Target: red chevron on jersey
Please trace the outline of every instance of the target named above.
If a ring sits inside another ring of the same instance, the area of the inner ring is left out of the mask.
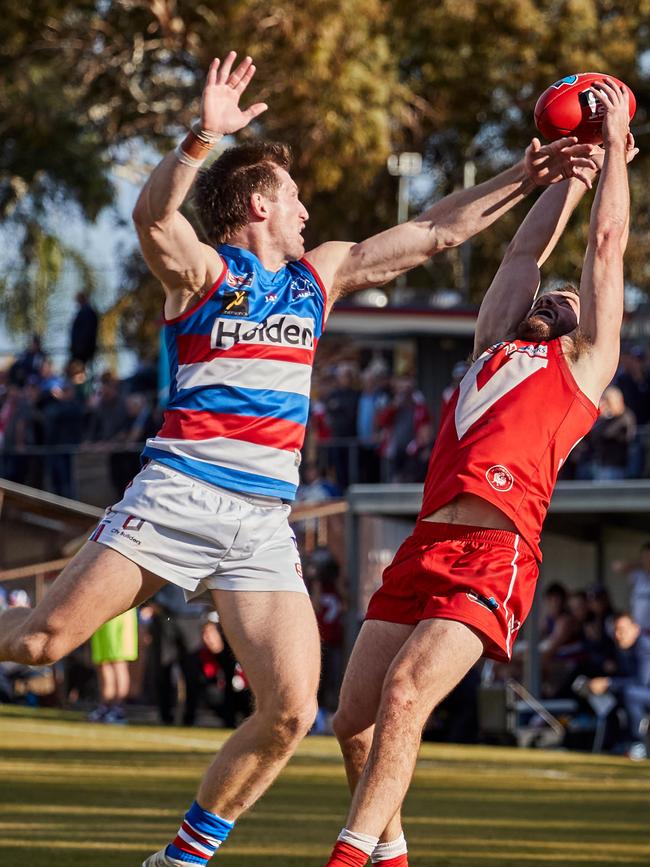
[[[599,411],[574,381],[559,338],[546,343],[530,343],[518,340],[496,344],[481,355],[470,368],[447,406],[430,460],[420,517],[427,517],[462,493],[474,494],[493,504],[509,517],[540,560],[539,538],[559,469],[571,450],[593,426]]]

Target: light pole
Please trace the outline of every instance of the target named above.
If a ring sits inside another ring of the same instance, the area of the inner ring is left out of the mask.
[[[422,154],[413,152],[404,152],[397,154],[392,154],[388,157],[387,164],[388,173],[399,178],[397,197],[398,208],[397,219],[398,224],[407,222],[409,215],[410,178],[417,176],[421,173],[422,165]],[[395,286],[400,289],[404,288],[406,284],[406,274],[398,276]]]

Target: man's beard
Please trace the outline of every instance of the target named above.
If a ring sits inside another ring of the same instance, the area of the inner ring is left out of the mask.
[[[522,321],[517,328],[515,336],[519,339],[534,342],[547,342],[556,338],[570,334],[578,327],[578,320],[576,315],[567,311],[563,311],[549,320],[545,315],[532,314]]]
[[[523,320],[516,329],[516,337],[521,340],[525,340],[538,343],[541,342],[546,342],[552,339],[556,336],[553,332],[557,322],[551,324],[547,321],[537,316],[533,315]]]

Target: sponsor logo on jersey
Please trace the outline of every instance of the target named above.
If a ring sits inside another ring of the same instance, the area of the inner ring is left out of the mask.
[[[133,515],[129,515],[125,520],[121,528],[125,530],[128,529],[135,532],[140,530],[145,522],[144,519],[140,519]]]
[[[237,288],[248,288],[252,287],[254,278],[254,272],[246,272],[241,275],[235,275],[228,269],[226,273],[225,280],[230,287]]]
[[[557,81],[550,86],[556,89],[560,89],[565,86],[569,86],[576,83],[579,77],[576,73],[565,77]]]
[[[249,315],[249,301],[247,291],[243,289],[236,289],[231,292],[224,292],[221,298],[222,304],[220,312],[233,316],[240,316],[244,317]]]
[[[273,303],[277,301],[279,297],[275,294],[271,293],[265,296],[265,302],[268,303]]]
[[[492,488],[499,492],[506,492],[512,489],[514,482],[514,477],[506,467],[502,465],[494,465],[486,471],[485,475],[488,482]]]
[[[533,343],[529,344],[519,345],[514,342],[507,344],[500,344],[500,346],[505,346],[504,352],[508,357],[517,352],[525,354],[532,358],[540,357],[547,358],[548,354],[548,346],[544,344]]]
[[[292,301],[315,296],[315,292],[312,285],[308,279],[304,278],[295,278],[290,283],[291,295]]]
[[[211,334],[211,348],[216,349],[228,349],[239,343],[265,344],[312,349],[314,344],[314,319],[282,314],[273,314],[262,322],[234,322],[230,319],[215,319]]]

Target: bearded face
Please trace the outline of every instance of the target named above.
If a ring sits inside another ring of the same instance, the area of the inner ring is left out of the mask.
[[[579,316],[579,297],[573,293],[565,292],[550,292],[543,295],[535,302],[528,315],[518,326],[516,333],[518,339],[534,342],[546,342],[570,333],[577,328]]]

